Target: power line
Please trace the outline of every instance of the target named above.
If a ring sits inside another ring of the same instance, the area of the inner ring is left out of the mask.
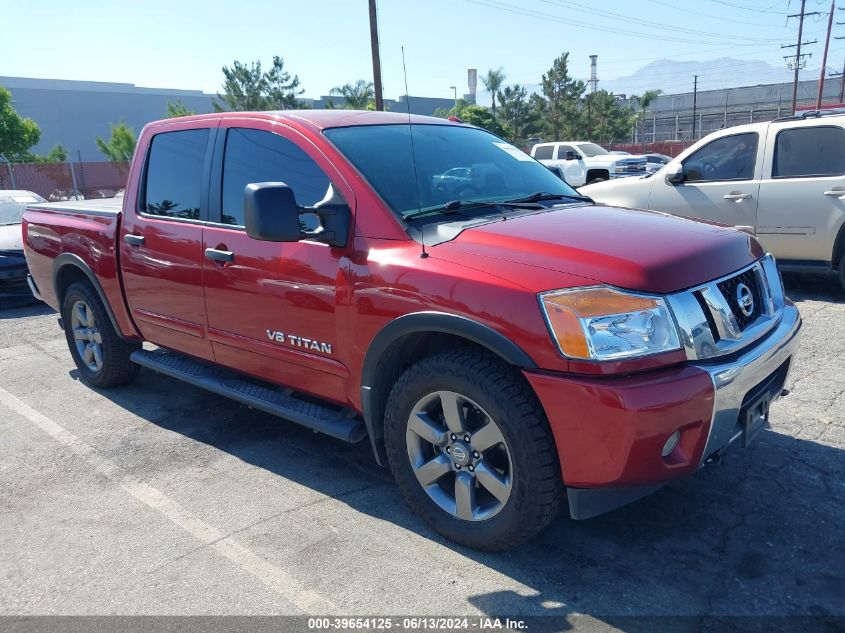
[[[786,12],[774,11],[769,10],[750,7],[745,6],[728,2],[724,0],[711,0],[711,2],[744,10],[749,11],[760,13],[772,14],[781,15],[786,15]]]
[[[724,46],[724,41],[715,42],[672,37],[667,36],[663,33],[646,33],[639,31],[633,31],[605,26],[599,26],[593,23],[576,20],[553,14],[527,9],[495,0],[464,0],[470,3],[515,14],[563,24],[579,26],[589,30],[625,35],[654,41],[658,38],[662,41],[667,41],[715,46]],[[758,46],[760,42],[751,42],[746,46]]]
[[[689,14],[723,21],[725,16],[716,16],[711,14],[703,13],[685,8],[666,2],[659,0],[649,0],[649,2]],[[783,28],[772,25],[753,23],[743,21],[743,26],[751,26],[761,28]]]
[[[801,6],[800,13],[787,15],[787,20],[795,17],[799,19],[798,35],[796,44],[792,45],[782,45],[781,48],[790,48],[795,47],[796,51],[793,64],[794,68],[793,90],[792,101],[792,109],[794,113],[797,105],[797,96],[799,76],[800,69],[802,65],[804,57],[812,55],[802,55],[801,50],[802,44],[809,44],[816,43],[815,40],[808,42],[802,42],[804,20],[809,15],[819,15],[818,12],[807,13],[805,10],[806,6],[806,0],[801,0]],[[788,57],[783,58],[788,60]]]
[[[544,3],[567,8],[584,13],[595,15],[603,18],[637,24],[648,27],[663,29],[668,29],[675,32],[681,32],[722,39],[735,40],[735,36],[696,30],[673,25],[646,20],[608,11],[604,11],[587,8],[570,1],[564,0],[539,0]],[[744,38],[759,41],[775,41],[771,38]]]

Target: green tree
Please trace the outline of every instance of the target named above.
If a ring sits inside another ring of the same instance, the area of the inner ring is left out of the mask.
[[[270,108],[279,110],[290,109],[296,109],[298,105],[297,97],[303,93],[304,89],[299,88],[300,80],[297,75],[291,76],[289,72],[284,69],[284,59],[274,55],[272,67],[264,76],[267,88],[267,97]]]
[[[499,94],[499,119],[507,126],[509,133],[509,140],[515,145],[520,146],[526,141],[527,137],[536,131],[538,127],[539,119],[537,112],[528,96],[527,91],[523,86],[516,84],[504,88]]]
[[[260,61],[251,62],[249,66],[235,60],[231,69],[225,66],[221,69],[224,75],[223,94],[217,93],[222,103],[214,102],[215,111],[256,111],[272,109],[289,109],[297,107],[297,95],[302,94],[303,90],[299,88],[300,80],[295,74],[292,78],[289,72],[285,71],[283,58],[274,55],[272,68],[264,73]]]
[[[608,144],[614,141],[627,137],[630,133],[633,117],[631,110],[623,107],[614,95],[605,90],[600,90],[585,96],[585,107],[581,112],[586,118],[585,124],[588,139],[603,144]]]
[[[533,99],[535,107],[542,118],[545,130],[555,141],[575,137],[579,119],[579,107],[586,88],[585,82],[572,78],[569,72],[568,65],[569,52],[565,52],[555,59],[552,66],[547,73],[543,74],[541,83],[542,97]]]
[[[131,159],[136,145],[136,137],[133,129],[122,121],[117,125],[111,124],[111,135],[108,141],[98,136],[96,140],[97,145],[101,152],[111,161],[127,161]]]
[[[647,109],[659,95],[662,94],[662,90],[658,89],[646,90],[642,95],[632,95],[629,99],[629,103],[636,104],[636,111],[634,114],[634,123],[639,131],[642,132],[644,126]]]
[[[168,118],[172,118],[195,115],[197,111],[189,110],[181,100],[177,100],[174,102],[168,102],[165,117]]]
[[[369,104],[374,101],[374,87],[372,82],[359,79],[354,84],[348,83],[341,86],[335,87],[330,90],[330,95],[341,97],[344,99],[344,105],[345,109],[362,110],[368,109]],[[332,107],[335,107],[332,101]]]
[[[499,93],[506,78],[503,67],[499,67],[498,69],[488,69],[487,74],[481,77],[482,84],[484,85],[487,92],[491,95],[492,103],[492,107],[491,108],[493,117],[496,117],[496,102],[499,96]]]
[[[482,128],[500,137],[507,137],[508,131],[501,121],[493,116],[491,110],[479,105],[470,104],[465,99],[459,99],[451,109],[437,109],[434,114],[438,117],[443,118],[447,118],[451,116],[455,116],[459,118],[464,122],[471,125]]]
[[[12,94],[5,88],[0,85],[0,153],[11,161],[19,155],[25,153],[40,140],[41,132],[37,124],[31,119],[21,117],[12,106]]]

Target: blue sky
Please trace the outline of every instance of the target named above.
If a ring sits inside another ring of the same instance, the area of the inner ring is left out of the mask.
[[[574,75],[587,78],[590,54],[599,54],[599,78],[610,79],[630,73],[656,59],[705,60],[726,57],[761,60],[783,67],[781,44],[795,42],[798,21],[786,19],[786,14],[797,11],[799,0],[589,0],[382,0],[378,2],[385,97],[394,98],[404,93],[400,47],[405,46],[410,94],[450,97],[452,84],[464,91],[467,69],[504,66],[508,82],[534,84],[562,51],[569,51]],[[218,91],[222,81],[221,67],[235,60],[269,62],[275,53],[284,57],[288,69],[299,75],[308,98],[326,94],[331,87],[361,78],[371,79],[367,0],[232,0],[116,2],[57,0],[3,0],[4,26],[0,45],[0,75],[124,82],[145,86]],[[816,78],[819,70],[826,15],[807,19],[804,40],[818,39],[802,78]],[[845,43],[833,40],[828,65],[833,70],[841,70]],[[827,12],[830,1],[808,0],[807,11]],[[704,76],[699,83],[702,89],[713,88]],[[845,26],[834,27],[834,35],[845,35]],[[756,77],[749,83],[764,83],[771,78]],[[845,12],[837,12],[837,19],[845,22]]]

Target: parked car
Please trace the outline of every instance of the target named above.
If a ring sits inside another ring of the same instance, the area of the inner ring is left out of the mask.
[[[21,231],[21,218],[27,204],[46,201],[42,197],[32,191],[16,190],[0,190],[0,309],[7,308],[34,301],[34,298],[26,283],[28,269],[23,249]]]
[[[443,173],[432,176],[433,186],[437,190],[459,196],[468,192],[474,185],[471,167],[453,167]]]
[[[597,144],[588,142],[552,142],[535,144],[531,150],[531,156],[548,166],[555,165],[562,169],[567,183],[575,187],[590,183],[600,182],[605,180],[645,175],[647,171],[646,158],[639,156],[612,154]]]
[[[596,184],[581,190],[594,199],[608,204],[655,210],[688,217],[701,218],[743,228],[757,236],[765,248],[775,255],[783,269],[802,271],[838,270],[841,283],[845,289],[845,115],[806,114],[724,129],[709,135],[669,162],[662,170],[652,177]]]
[[[661,169],[673,159],[669,156],[660,154],[643,154],[647,162],[646,166],[647,172],[652,173],[658,171]]]
[[[481,129],[443,119],[379,112],[312,111],[220,113],[148,124],[139,137],[124,198],[31,205],[24,214],[24,242],[33,282],[47,303],[59,310],[70,353],[84,382],[106,389],[132,381],[142,366],[352,443],[368,436],[377,462],[389,466],[409,506],[445,537],[473,547],[498,551],[529,537],[547,525],[566,498],[573,518],[588,518],[644,496],[668,481],[693,473],[735,444],[746,445],[767,422],[770,403],[782,394],[798,343],[799,311],[785,297],[774,259],[748,233],[662,214],[594,205],[524,152]],[[431,176],[471,164],[473,192],[462,202],[439,190]]]

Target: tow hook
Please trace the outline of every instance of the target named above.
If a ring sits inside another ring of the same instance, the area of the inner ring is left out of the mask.
[[[718,465],[722,463],[723,455],[723,451],[718,451],[713,454],[705,460],[705,464],[710,465]]]

